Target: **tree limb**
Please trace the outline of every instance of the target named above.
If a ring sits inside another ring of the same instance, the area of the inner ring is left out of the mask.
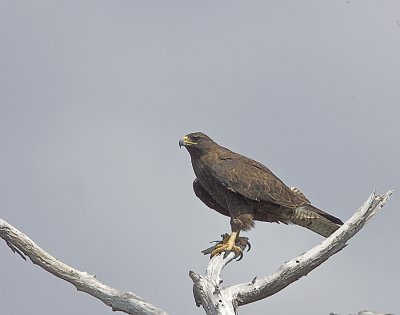
[[[214,256],[209,262],[208,267],[204,276],[199,275],[191,271],[189,275],[194,283],[193,289],[196,305],[203,307],[208,315],[237,314],[237,310],[238,306],[248,304],[275,294],[300,278],[306,275],[325,261],[330,257],[341,250],[346,246],[346,242],[356,234],[381,209],[392,193],[392,191],[388,191],[385,195],[379,195],[374,192],[355,214],[348,220],[334,233],[320,244],[301,255],[285,263],[276,270],[273,274],[258,279],[254,278],[252,281],[227,287],[219,287],[222,281],[220,275],[223,268],[234,259],[234,254],[230,253],[225,259],[222,255]]]
[[[19,254],[22,258],[26,260],[25,255],[34,263],[57,277],[69,282],[75,286],[77,290],[85,292],[92,296],[97,298],[107,305],[111,307],[113,311],[120,311],[134,315],[167,315],[167,313],[133,293],[129,292],[122,292],[106,285],[97,280],[94,276],[71,267],[59,261],[38,246],[28,237],[5,221],[0,218],[0,236],[15,253]]]
[[[325,261],[331,256],[338,252],[346,246],[346,242],[358,232],[383,206],[393,191],[390,191],[383,195],[373,193],[360,209],[333,234],[316,247],[284,264],[271,275],[259,279],[255,278],[249,282],[226,287],[220,287],[222,280],[220,276],[223,268],[235,258],[234,253],[229,253],[226,257],[222,255],[214,256],[210,261],[204,276],[199,275],[190,270],[189,274],[194,283],[193,289],[196,305],[204,308],[207,314],[237,314],[238,306],[248,304],[272,295],[281,290],[293,282],[306,275]],[[75,269],[59,261],[38,246],[24,234],[0,218],[0,235],[12,250],[26,260],[25,256],[29,257],[31,261],[57,277],[69,282],[75,286],[77,290],[85,292],[99,299],[114,311],[121,311],[128,314],[141,315],[167,315],[167,313],[153,305],[131,292],[122,292],[112,288],[96,280],[94,276]]]

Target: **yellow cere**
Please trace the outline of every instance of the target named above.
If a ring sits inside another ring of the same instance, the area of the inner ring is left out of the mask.
[[[189,137],[188,136],[184,136],[183,139],[185,143],[186,144],[193,145],[194,144],[198,144],[196,142],[190,141]]]

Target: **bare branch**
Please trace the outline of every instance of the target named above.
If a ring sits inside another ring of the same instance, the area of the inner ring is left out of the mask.
[[[224,267],[236,258],[234,253],[215,256],[210,261],[205,275],[201,276],[191,271],[189,274],[194,283],[193,290],[197,307],[202,305],[207,314],[237,314],[238,306],[254,302],[274,294],[298,279],[306,275],[325,261],[331,256],[338,252],[346,246],[346,242],[358,232],[383,206],[393,192],[389,191],[384,196],[373,193],[360,209],[339,229],[319,245],[296,258],[284,264],[271,275],[259,279],[255,278],[249,282],[227,287],[221,287],[222,280],[220,275]],[[137,315],[167,315],[167,313],[153,305],[131,292],[122,292],[112,288],[96,280],[94,276],[75,269],[59,261],[39,247],[31,239],[0,218],[0,235],[11,249],[25,259],[25,254],[34,263],[56,276],[71,283],[79,290],[87,293],[99,299],[114,310]]]
[[[63,263],[50,255],[38,246],[27,236],[0,218],[0,236],[7,244],[11,249],[25,259],[24,255],[30,258],[31,261],[57,277],[69,282],[75,286],[77,290],[85,292],[92,296],[97,298],[107,305],[111,307],[113,311],[120,311],[134,315],[167,315],[166,312],[153,305],[131,292],[122,292],[106,285],[97,280],[93,275],[75,269]]]
[[[224,255],[219,255],[212,257],[206,271],[205,276],[199,275],[192,271],[188,273],[194,283],[193,290],[195,301],[197,306],[203,306],[203,307],[207,314],[216,314],[223,315],[236,314],[236,310],[237,306],[233,304],[234,302],[234,298],[228,290],[221,290],[219,285],[222,283],[222,279],[220,278],[220,274],[223,268],[230,262],[235,259],[235,255],[232,251],[224,259]]]
[[[237,314],[237,307],[263,299],[276,293],[283,289],[293,282],[306,275],[325,261],[330,257],[341,250],[346,246],[346,242],[356,234],[381,209],[392,193],[392,190],[383,195],[379,195],[374,192],[359,210],[348,220],[344,223],[342,227],[319,245],[311,249],[305,253],[285,263],[271,275],[257,279],[255,278],[247,283],[244,283],[227,287],[220,287],[221,282],[220,273],[225,266],[235,258],[233,253],[224,258],[223,255],[215,256],[210,261],[205,276],[198,275],[193,272],[189,272],[194,284],[194,295],[197,306],[203,306],[207,314],[211,315],[220,314]]]

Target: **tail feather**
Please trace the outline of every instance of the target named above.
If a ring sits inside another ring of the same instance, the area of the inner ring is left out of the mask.
[[[289,221],[294,224],[305,227],[306,228],[325,237],[328,237],[336,231],[343,223],[341,220],[311,205],[306,205],[298,207],[294,210]]]

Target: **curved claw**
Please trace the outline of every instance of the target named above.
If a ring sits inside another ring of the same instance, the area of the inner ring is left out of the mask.
[[[228,255],[232,252],[236,253],[235,254],[234,259],[237,259],[235,260],[240,261],[243,257],[243,252],[241,250],[233,249],[232,250],[228,250],[224,251],[224,259],[227,258]]]
[[[247,237],[238,237],[236,240],[236,244],[244,250],[246,249],[247,252],[250,251],[251,247],[252,247]]]
[[[248,241],[247,240],[246,249],[247,247],[246,251],[249,252],[251,248],[252,247],[250,242]]]
[[[243,257],[243,253],[242,251],[236,261],[240,261]],[[236,257],[235,256],[235,258],[236,258]]]

